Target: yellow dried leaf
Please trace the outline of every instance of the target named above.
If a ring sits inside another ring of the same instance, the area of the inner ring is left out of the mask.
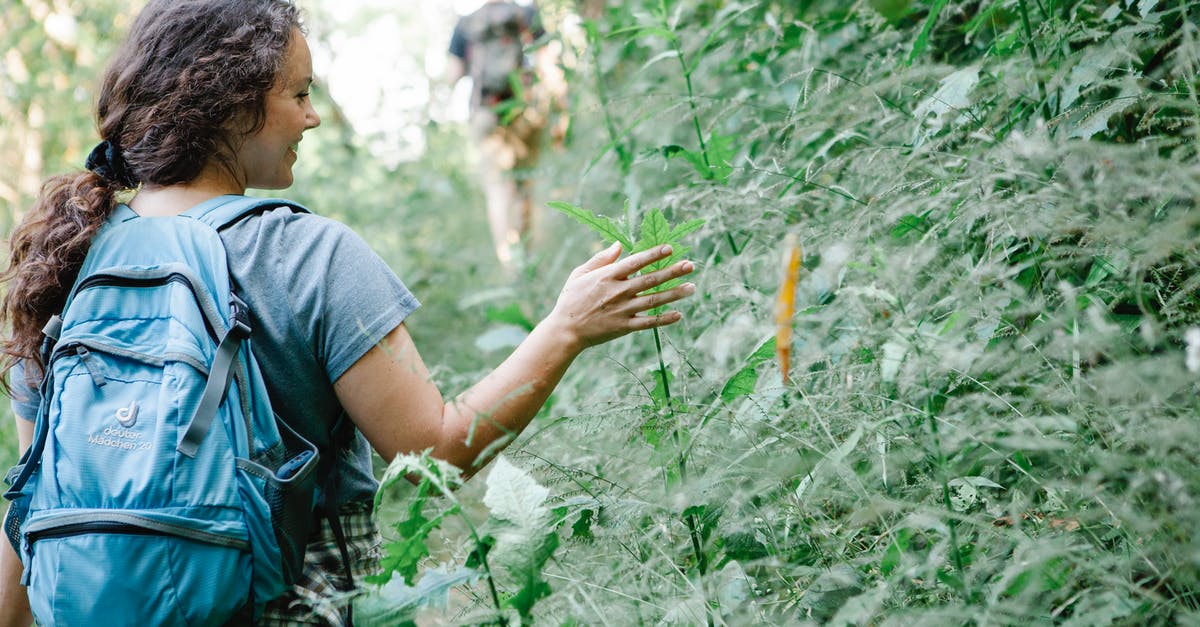
[[[801,248],[794,233],[785,235],[783,247],[783,276],[776,303],[776,355],[784,381],[788,381],[789,376],[792,333],[792,320],[795,308],[795,293],[802,260]]]

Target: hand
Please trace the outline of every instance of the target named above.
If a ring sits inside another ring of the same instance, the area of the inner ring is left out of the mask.
[[[643,293],[671,280],[691,273],[695,268],[693,263],[685,260],[663,269],[643,275],[632,276],[649,265],[672,255],[670,246],[661,246],[637,253],[619,261],[621,249],[619,244],[614,244],[572,271],[560,294],[556,304],[546,321],[560,327],[583,348],[603,343],[634,331],[669,325],[679,321],[683,316],[675,310],[653,316],[643,315],[647,310],[679,300],[695,292],[694,284],[686,283],[665,291],[649,294]]]

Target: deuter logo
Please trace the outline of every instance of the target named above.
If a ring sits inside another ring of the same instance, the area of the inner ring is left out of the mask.
[[[136,400],[131,402],[129,406],[120,408],[115,413],[116,419],[121,426],[127,429],[132,427],[136,424],[138,415],[139,407]]]
[[[87,436],[88,443],[95,446],[108,447],[125,451],[141,451],[152,450],[153,446],[152,440],[145,438],[144,432],[131,429],[137,422],[140,407],[136,401],[131,401],[127,407],[121,407],[115,411],[115,417],[120,426],[106,426],[101,433],[94,433]]]

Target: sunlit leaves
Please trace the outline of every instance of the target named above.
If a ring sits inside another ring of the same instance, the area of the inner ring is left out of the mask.
[[[644,272],[651,272],[665,268],[685,258],[692,248],[682,244],[682,239],[700,229],[706,221],[700,218],[689,220],[672,227],[661,209],[649,209],[643,216],[636,241],[619,224],[604,216],[595,214],[581,207],[560,201],[550,201],[547,205],[576,220],[609,242],[620,242],[626,251],[632,253],[640,252],[657,246],[668,245],[672,247],[672,254],[647,266]],[[645,292],[654,293],[667,290],[682,283],[683,278],[675,278]],[[655,315],[665,310],[665,306],[648,310],[648,315]]]
[[[597,215],[578,206],[561,201],[549,201],[547,205],[574,219],[602,237],[607,243],[619,242],[625,251],[632,251],[634,247],[633,243],[629,237],[619,225],[603,215]]]
[[[519,586],[518,591],[507,600],[507,604],[517,610],[523,619],[529,617],[535,602],[551,593],[550,585],[542,577],[542,568],[558,547],[558,537],[554,527],[550,509],[545,504],[550,491],[537,483],[528,473],[519,469],[502,457],[494,461],[489,473],[484,503],[490,509],[489,530],[496,543],[487,554],[491,563],[506,570]]]
[[[703,149],[699,150],[690,150],[678,145],[663,146],[660,150],[664,158],[669,159],[676,157],[682,158],[689,163],[702,180],[711,181],[720,184],[726,184],[734,170],[733,163],[737,150],[734,136],[712,134],[707,140]]]

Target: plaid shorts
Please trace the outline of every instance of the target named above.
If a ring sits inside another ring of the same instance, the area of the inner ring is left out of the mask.
[[[304,569],[300,580],[295,583],[292,590],[268,604],[264,614],[256,624],[265,626],[322,625],[341,627],[347,624],[349,599],[348,590],[340,549],[327,520],[319,519],[319,528],[312,533],[306,549]],[[369,502],[344,506],[339,516],[346,538],[351,564],[351,571],[357,583],[363,577],[378,572],[382,553],[382,539],[372,518]]]

